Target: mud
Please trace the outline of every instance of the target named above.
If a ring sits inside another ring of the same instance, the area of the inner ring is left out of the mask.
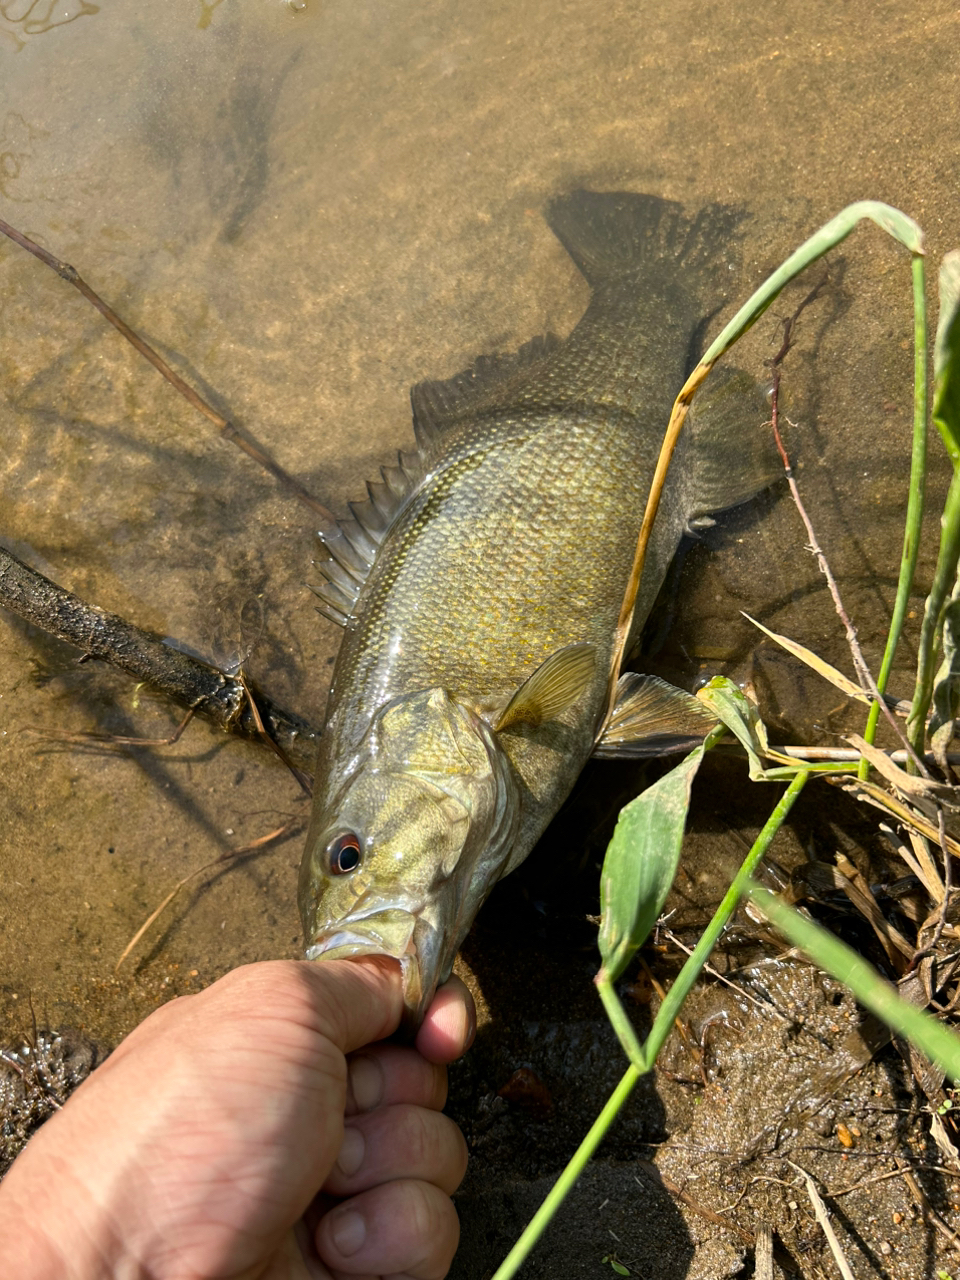
[[[494,9],[435,0],[414,11],[370,3],[143,6],[122,0],[109,5],[0,5],[0,214],[70,262],[174,363],[336,509],[411,437],[406,391],[418,379],[453,375],[480,352],[510,351],[539,331],[566,332],[583,309],[587,290],[539,215],[548,197],[578,185],[652,191],[694,206],[712,199],[745,205],[751,215],[723,317],[809,232],[854,198],[883,198],[917,217],[927,232],[931,266],[960,240],[955,128],[957,12],[949,5],[787,3],[778,7],[550,4]],[[76,663],[76,654],[5,615],[0,661],[0,1044],[22,1044],[32,1026],[71,1027],[106,1050],[160,1002],[250,960],[297,954],[296,835],[189,891],[117,974],[113,966],[135,929],[183,875],[304,811],[296,786],[264,752],[197,725],[173,748],[69,749],[31,731],[58,728],[165,736],[177,717],[117,676]],[[68,286],[11,245],[0,245],[0,531],[13,550],[79,595],[225,662],[251,647],[246,667],[281,703],[319,719],[338,634],[310,606],[311,522],[174,395]],[[951,1267],[945,1238],[923,1219],[901,1175],[843,1192],[904,1162],[954,1229],[954,1182],[936,1170],[926,1117],[892,1048],[835,1089],[809,1121],[786,1121],[802,1073],[816,1075],[858,1015],[806,969],[778,971],[775,1017],[706,985],[689,1020],[710,1025],[706,1079],[675,1040],[524,1274],[610,1276],[612,1253],[637,1276],[750,1275],[759,1226],[775,1229],[787,1274],[832,1275],[795,1162],[819,1178],[857,1276],[926,1277]],[[454,1076],[453,1108],[475,1150],[460,1202],[465,1237],[454,1275],[489,1275],[622,1070],[592,990],[595,867],[611,812],[640,785],[636,772],[611,765],[584,775],[578,817],[492,898],[464,954],[484,1011],[478,1046]],[[834,255],[824,296],[804,316],[784,379],[800,485],[871,663],[877,666],[899,563],[912,400],[908,260],[875,229],[861,229]],[[682,682],[718,672],[752,680],[785,740],[832,742],[847,723],[835,696],[752,634],[741,608],[846,666],[841,633],[791,506],[775,494],[716,528],[687,557],[654,647],[660,673]],[[698,789],[694,831],[678,891],[690,938],[773,801],[732,764],[719,764]],[[879,854],[863,815],[816,795],[772,852],[786,866],[842,848],[868,872]],[[737,358],[762,378],[799,289],[761,320]],[[543,1082],[554,1111],[534,1118],[497,1093],[525,1065]],[[919,580],[929,582],[945,469],[936,463]],[[747,933],[748,950],[730,963],[752,975],[777,948]],[[893,689],[908,693],[913,617]],[[836,1139],[836,1121],[862,1131],[850,1150]],[[650,1160],[689,1200],[658,1184]]]

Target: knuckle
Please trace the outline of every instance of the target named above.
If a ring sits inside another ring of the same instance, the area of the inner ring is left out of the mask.
[[[431,1170],[436,1166],[441,1155],[439,1137],[436,1126],[431,1121],[435,1118],[434,1113],[426,1112],[419,1108],[410,1107],[407,1115],[405,1139],[408,1157],[411,1167],[424,1170]]]
[[[450,1198],[433,1185],[419,1182],[407,1183],[407,1210],[411,1244],[419,1256],[416,1272],[427,1280],[442,1280],[450,1266],[459,1241],[459,1222],[455,1208]]]

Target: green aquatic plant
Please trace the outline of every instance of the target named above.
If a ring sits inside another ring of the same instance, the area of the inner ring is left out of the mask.
[[[594,982],[630,1066],[552,1190],[492,1279],[509,1280],[518,1270],[598,1146],[641,1076],[652,1070],[684,1002],[740,901],[747,896],[777,931],[850,990],[858,1001],[929,1057],[952,1080],[960,1083],[960,1037],[936,1018],[908,1003],[871,965],[838,938],[753,881],[753,874],[813,772],[855,773],[862,787],[887,795],[867,781],[870,769],[879,767],[896,794],[888,800],[892,814],[914,821],[914,831],[935,838],[938,832],[911,801],[938,802],[936,787],[922,763],[931,701],[935,709],[930,725],[935,753],[944,761],[960,701],[960,362],[960,251],[946,256],[940,277],[940,314],[934,354],[934,419],[955,469],[942,518],[941,548],[920,638],[916,687],[907,725],[913,752],[927,778],[913,778],[872,746],[887,680],[900,639],[917,562],[925,485],[927,417],[924,244],[920,227],[903,213],[879,202],[860,202],[845,209],[810,238],[758,289],[720,333],[684,385],[674,406],[647,507],[621,621],[625,637],[668,464],[693,397],[719,359],[755,323],[787,283],[847,237],[862,219],[873,220],[911,253],[915,351],[914,423],[908,502],[898,587],[877,682],[863,669],[866,692],[851,686],[870,706],[859,755],[852,763],[801,763],[771,748],[755,707],[729,680],[715,679],[698,696],[719,720],[718,728],[673,769],[623,809],[607,851],[601,875],[600,969]],[[641,1044],[613,985],[659,918],[679,862],[693,779],[706,753],[726,733],[732,734],[746,753],[751,780],[788,783],[704,933],[663,1000],[645,1042]],[[945,876],[941,881],[931,859],[914,867],[941,908],[941,931],[949,892],[949,854],[942,813],[938,808],[940,843],[944,850]],[[786,644],[836,683],[851,682],[788,640]]]

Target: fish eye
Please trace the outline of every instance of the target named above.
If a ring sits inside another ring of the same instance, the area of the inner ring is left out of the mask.
[[[361,847],[359,839],[355,833],[349,831],[340,833],[331,840],[327,846],[326,852],[330,871],[332,875],[340,875],[350,873],[358,867],[361,861]]]

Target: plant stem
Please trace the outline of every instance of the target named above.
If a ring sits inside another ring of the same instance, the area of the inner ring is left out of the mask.
[[[919,646],[916,683],[912,707],[907,723],[907,731],[917,751],[923,750],[927,714],[929,710],[935,675],[936,643],[943,607],[955,581],[960,550],[960,469],[954,469],[941,519],[941,540],[934,580],[926,602]]]
[[[653,1064],[649,1057],[646,1046],[641,1046],[634,1029],[617,995],[613,984],[605,974],[605,969],[601,971],[594,980],[608,1017],[629,1062],[641,1074],[651,1069]]]
[[[914,253],[912,260],[914,315],[914,422],[908,502],[898,587],[882,662],[876,683],[880,694],[884,693],[907,611],[919,550],[925,491],[927,435],[927,336],[924,257]],[[863,737],[869,744],[873,743],[880,710],[879,702],[870,707]],[[866,779],[870,768],[867,760],[862,758],[859,771],[860,780]],[[923,735],[913,743],[915,750],[922,752]]]
[[[680,1008],[732,914],[753,873],[800,793],[809,775],[808,769],[797,773],[758,836],[705,932],[664,999],[645,1044],[641,1046],[611,983],[597,982],[601,997],[631,1065],[558,1180],[491,1280],[508,1280],[516,1274],[593,1154],[640,1077],[650,1070],[671,1029]]]
[[[571,1189],[634,1088],[642,1073],[631,1065],[623,1077],[574,1155],[534,1216],[493,1276],[491,1280],[510,1280],[519,1269]]]
[[[809,770],[802,770],[797,773],[763,827],[702,936],[668,992],[659,1010],[643,1048],[644,1060],[652,1065],[666,1040],[682,1005],[697,979],[707,959],[733,914],[753,873],[802,790],[809,776]]]

